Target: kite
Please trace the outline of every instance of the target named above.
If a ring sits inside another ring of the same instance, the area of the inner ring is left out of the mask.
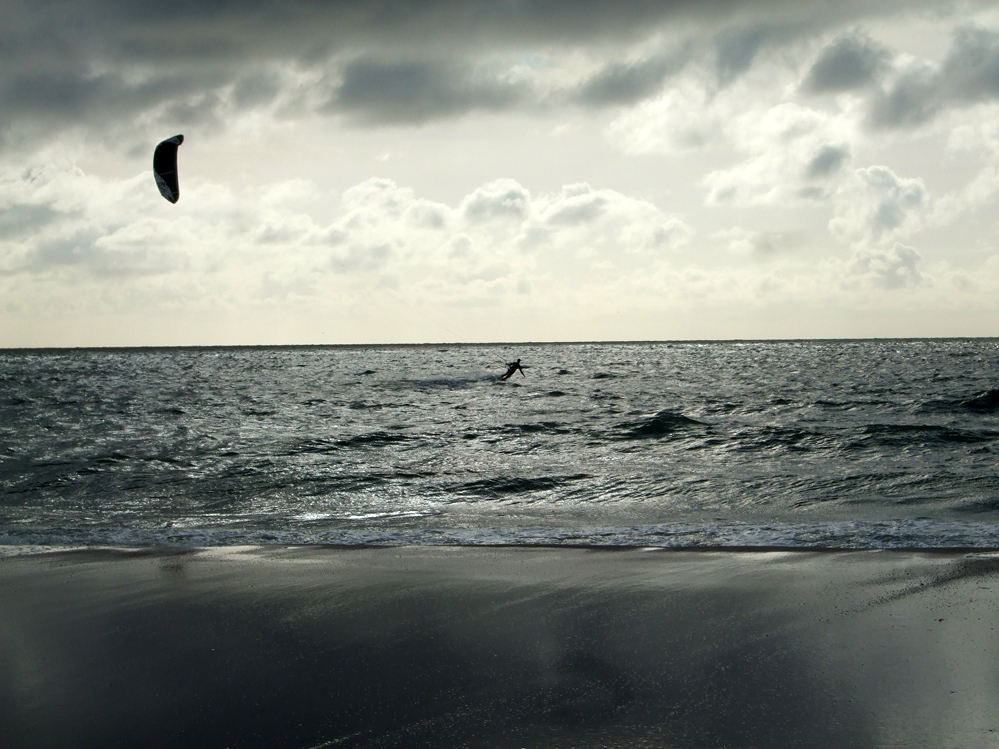
[[[172,203],[177,203],[180,193],[177,166],[177,152],[179,145],[183,143],[184,135],[177,135],[160,142],[155,149],[153,160],[153,171],[155,180],[161,194],[164,198]]]

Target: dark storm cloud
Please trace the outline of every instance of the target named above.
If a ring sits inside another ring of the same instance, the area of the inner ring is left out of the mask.
[[[233,88],[233,99],[237,106],[245,108],[269,104],[280,94],[281,82],[279,76],[271,72],[245,76],[237,80]]]
[[[875,127],[887,129],[917,127],[929,121],[945,109],[999,100],[999,33],[991,30],[970,26],[957,30],[948,54],[939,66],[920,65],[902,72],[888,88],[877,95],[872,104],[868,122]]]
[[[716,0],[710,4],[695,0],[632,0],[626,4],[602,0],[443,0],[331,0],[327,2],[284,0],[137,2],[129,0],[93,0],[85,5],[68,1],[41,4],[30,0],[7,2],[15,32],[35,31],[54,43],[58,40],[116,51],[123,57],[142,60],[176,59],[181,54],[193,60],[245,59],[249,51],[305,58],[349,46],[391,43],[400,49],[428,45],[480,49],[483,43],[569,44],[642,37],[666,20],[688,18],[723,18],[734,13],[769,13],[777,5],[796,7],[798,3],[761,0]]]
[[[118,72],[104,72],[85,75],[69,70],[26,70],[19,74],[0,69],[0,151],[13,132],[18,139],[31,141],[68,127],[86,127],[86,136],[101,141],[123,143],[122,134],[132,128],[134,117],[158,110],[157,119],[172,123],[171,127],[187,126],[192,124],[213,123],[216,128],[221,125],[220,100],[217,89],[227,84],[228,77],[220,71],[206,71],[196,78],[171,71],[159,71],[143,80],[132,80]]]
[[[422,62],[418,61],[386,62],[370,59],[362,59],[347,64],[342,70],[342,81],[328,105],[329,109],[355,115],[365,120],[380,122],[419,122],[479,110],[499,110],[508,109],[528,99],[531,93],[526,84],[506,83],[488,75],[475,75],[459,63]]]
[[[0,26],[0,137],[38,138],[61,128],[81,126],[92,136],[103,128],[127,129],[132,121],[151,115],[168,130],[186,122],[223,122],[233,109],[269,105],[291,84],[274,74],[276,68],[320,74],[304,78],[341,81],[332,95],[298,90],[301,112],[315,105],[366,122],[420,122],[474,111],[536,106],[544,101],[497,69],[491,80],[479,67],[483,59],[527,52],[575,51],[583,48],[609,59],[664,29],[682,29],[715,42],[719,79],[725,83],[747,70],[761,49],[792,35],[809,33],[865,15],[889,13],[915,4],[892,0],[877,3],[843,0],[833,7],[821,0],[800,1],[730,0],[635,0],[626,4],[604,0],[423,0],[331,0],[327,2],[276,0],[137,2],[130,0],[52,1],[0,0],[4,4]],[[634,101],[655,92],[678,62],[670,57],[651,57],[643,63],[611,65],[574,92],[548,95],[592,107]]]
[[[726,31],[718,37],[716,60],[719,82],[723,85],[730,82],[748,70],[759,51],[768,44],[781,36],[782,31],[762,26],[747,27]]]
[[[680,52],[655,56],[639,62],[610,64],[588,80],[580,87],[575,98],[581,103],[588,106],[601,106],[634,103],[655,93],[660,89],[668,78],[681,70],[689,59],[689,49]]]
[[[940,85],[942,80],[937,72],[924,66],[901,73],[888,90],[880,93],[874,98],[868,118],[869,123],[875,127],[887,129],[916,127],[928,121],[940,111],[944,102]]]
[[[130,82],[119,73],[101,73],[84,76],[68,70],[28,70],[17,76],[4,75],[0,80],[0,99],[9,113],[27,115],[40,118],[68,119],[85,117],[101,110],[142,109],[189,94],[201,91],[206,84],[211,85],[211,80],[190,81],[178,75],[160,75],[150,81]],[[224,79],[218,78],[213,83],[221,83]]]
[[[827,177],[840,169],[850,155],[850,149],[846,146],[838,146],[826,145],[819,150],[807,165],[806,176],[814,179]]]
[[[957,31],[954,42],[944,66],[945,87],[948,95],[956,100],[975,101],[986,99],[993,99],[999,96],[999,32],[975,27],[965,27]]]
[[[862,35],[855,33],[838,39],[823,50],[807,75],[803,83],[804,90],[813,93],[835,93],[871,86],[887,70],[891,59],[891,54],[887,49]]]

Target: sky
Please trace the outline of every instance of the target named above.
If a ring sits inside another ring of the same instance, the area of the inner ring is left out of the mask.
[[[635,0],[631,2],[524,0],[260,0],[177,2],[0,0],[0,347],[31,347],[999,336],[999,4],[874,0]],[[151,173],[155,144],[178,133],[186,138],[179,150],[181,200],[174,205],[160,197]]]

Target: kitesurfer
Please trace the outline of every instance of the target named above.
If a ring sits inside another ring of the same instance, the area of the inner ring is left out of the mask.
[[[508,368],[505,374],[500,377],[500,380],[506,380],[513,376],[518,370],[521,372],[522,376],[527,377],[521,365],[521,359],[518,358],[516,362],[507,364]]]

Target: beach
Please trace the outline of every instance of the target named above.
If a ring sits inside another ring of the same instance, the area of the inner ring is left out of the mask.
[[[241,547],[237,548],[12,550],[0,561],[0,747],[94,746],[321,747],[697,747],[832,746],[983,747],[999,745],[998,555],[960,551],[679,551],[658,549]]]

